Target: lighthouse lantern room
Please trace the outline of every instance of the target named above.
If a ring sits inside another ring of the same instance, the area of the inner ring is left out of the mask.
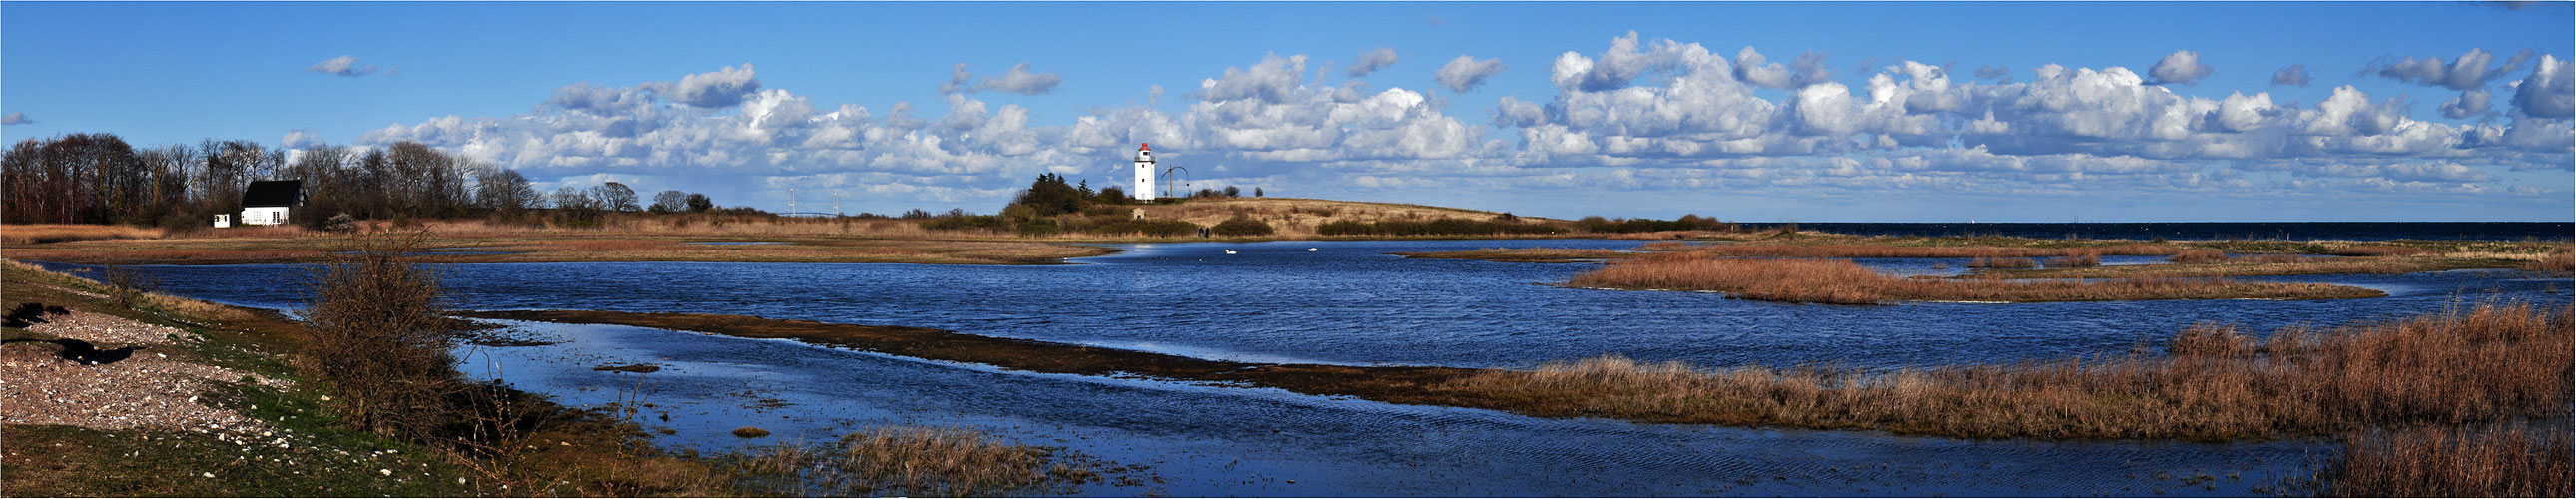
[[[1141,144],[1134,161],[1134,188],[1130,192],[1134,199],[1144,201],[1153,201],[1156,197],[1154,188],[1157,171],[1149,143]]]

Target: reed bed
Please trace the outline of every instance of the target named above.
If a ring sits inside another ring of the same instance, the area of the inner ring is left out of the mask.
[[[113,239],[156,239],[164,236],[165,231],[157,228],[142,228],[119,225],[66,224],[9,224],[0,226],[0,244],[16,245],[88,240]]]
[[[1669,249],[1651,248],[1657,250],[1682,250],[1706,256],[1729,257],[1818,258],[2046,258],[2084,255],[2143,256],[2173,255],[2185,251],[2179,248],[2162,244],[2134,243],[2095,246],[2047,247],[1990,246],[1982,245],[1932,246],[1883,243],[1873,244],[1804,244],[1748,243],[1744,244],[1700,244]]]
[[[2385,296],[2378,291],[2325,284],[2240,282],[2221,279],[2137,279],[2088,281],[2058,280],[2021,281],[1996,279],[1909,279],[1888,276],[1846,260],[1704,258],[1692,254],[1656,254],[1616,261],[1595,271],[1576,275],[1566,283],[1573,287],[1645,290],[1721,291],[1742,299],[1831,304],[1876,304],[1894,301],[1947,301],[2028,302],[2199,299],[2334,299]]]
[[[896,496],[989,497],[1039,487],[1054,482],[1081,482],[1095,475],[1087,469],[1059,462],[1051,449],[1006,443],[977,431],[958,428],[898,426],[848,434],[834,442],[816,446],[784,444],[759,448],[737,457],[742,492],[757,496]]]
[[[2542,259],[2527,262],[2520,267],[2524,270],[2546,272],[2576,272],[2576,253],[2564,249],[2551,253]]]
[[[2237,439],[2329,434],[2381,427],[2485,424],[2568,415],[2575,348],[2566,311],[2544,312],[2526,304],[2489,304],[2389,322],[2311,331],[2253,348],[2206,348],[2212,328],[2196,327],[2176,335],[2173,355],[2134,354],[2108,358],[1869,371],[1813,365],[1779,368],[1755,365],[1708,368],[1680,362],[1644,362],[1613,356],[1546,364],[1529,371],[1485,371],[1434,387],[1457,396],[1510,400],[1516,411],[1538,415],[1604,417],[1663,422],[1822,428],[1855,428],[1974,437]],[[2228,337],[2221,341],[2237,345],[2250,340]]]
[[[2576,466],[2571,466],[2571,437],[2564,428],[2533,432],[2520,425],[2500,428],[2445,429],[2441,428],[2417,428],[2348,436],[2343,461],[2327,473],[2327,495],[2344,497],[2576,497]]]

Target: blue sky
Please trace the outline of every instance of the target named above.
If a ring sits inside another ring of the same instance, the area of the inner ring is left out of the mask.
[[[56,3],[5,2],[0,13],[0,138],[11,142],[73,132],[114,132],[141,146],[239,138],[298,148],[322,143],[371,147],[409,139],[523,171],[546,186],[617,180],[646,191],[701,190],[723,203],[783,209],[791,185],[809,210],[840,196],[845,211],[992,210],[1043,171],[1110,184],[1139,141],[1203,186],[1259,186],[1276,195],[1430,203],[1563,217],[1708,215],[1743,221],[2564,220],[2576,218],[2568,87],[2576,11],[2566,2],[2522,6],[2432,3]]]

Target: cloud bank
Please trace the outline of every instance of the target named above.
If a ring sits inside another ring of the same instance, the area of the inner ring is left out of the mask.
[[[448,116],[367,132],[359,143],[423,142],[547,178],[585,175],[718,176],[935,203],[997,203],[1041,171],[1109,182],[1137,142],[1152,142],[1164,160],[1192,168],[1192,180],[1296,187],[1300,195],[1359,194],[1391,189],[1484,191],[1659,190],[1875,195],[1931,191],[2003,196],[2113,192],[2271,198],[2357,194],[2564,197],[2564,186],[2524,186],[2490,172],[2506,170],[2568,170],[2576,135],[2569,123],[2576,66],[2551,55],[2498,65],[2477,50],[2455,62],[2392,61],[2372,74],[2449,89],[2453,81],[2476,83],[2437,111],[2448,117],[2502,114],[2502,121],[2444,124],[2410,117],[2406,100],[2340,85],[2315,104],[2282,101],[2268,92],[2235,91],[2218,98],[2181,95],[2162,85],[2200,83],[2214,71],[2189,50],[2167,55],[2142,74],[2128,68],[2039,65],[2020,80],[1998,65],[1955,79],[1947,66],[1899,60],[1849,80],[1834,79],[1822,54],[1808,52],[1785,64],[1748,46],[1727,54],[1695,43],[1626,34],[1593,51],[1563,51],[1544,70],[1552,95],[1504,97],[1492,108],[1452,109],[1419,89],[1373,88],[1357,79],[1385,65],[1366,54],[1347,71],[1312,70],[1305,54],[1270,54],[1203,79],[1171,106],[1156,86],[1143,104],[1096,108],[1064,125],[1032,126],[1027,108],[978,101],[971,90],[1043,94],[1062,80],[1022,65],[976,82],[963,64],[951,73],[938,109],[817,102],[788,90],[761,86],[750,63],[619,88],[579,83],[557,89],[531,113],[497,117]],[[1501,60],[1460,56],[1434,72],[1436,84],[1454,93],[1472,90],[1503,72]],[[2306,85],[2304,65],[2275,72],[2273,84]],[[2489,89],[2506,81],[2510,97]]]

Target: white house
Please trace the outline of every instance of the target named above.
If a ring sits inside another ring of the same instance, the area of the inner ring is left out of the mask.
[[[287,223],[290,209],[300,204],[304,200],[300,180],[253,181],[244,192],[242,200],[243,209],[238,221],[239,225],[278,225]]]
[[[1156,196],[1154,188],[1155,178],[1158,172],[1151,154],[1149,143],[1143,143],[1137,153],[1134,164],[1134,189],[1129,192],[1135,200],[1149,201],[1155,200]]]

